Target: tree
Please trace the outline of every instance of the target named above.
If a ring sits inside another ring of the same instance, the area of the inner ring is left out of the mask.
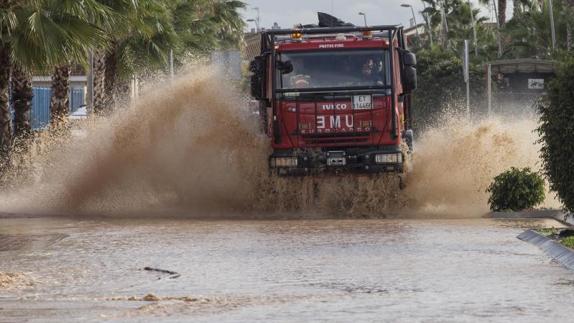
[[[503,29],[505,41],[505,48],[504,57],[513,58],[522,58],[531,57],[544,58],[549,57],[555,54],[552,49],[549,5],[546,3],[541,6],[530,4],[531,5],[522,4],[526,10],[520,12],[507,23]],[[556,35],[557,38],[556,45],[558,51],[568,50],[571,42],[569,41],[570,27],[573,21],[572,15],[574,12],[567,4],[564,0],[554,0],[554,12]]]
[[[113,19],[110,8],[94,0],[45,0],[42,6],[44,10],[49,12],[53,25],[62,29],[66,36],[60,54],[60,59],[54,62],[52,81],[52,94],[50,106],[51,116],[51,123],[54,128],[59,128],[66,123],[70,108],[69,90],[70,62],[77,64],[87,64],[90,49],[102,45],[106,38],[102,26],[106,26],[109,19]],[[54,34],[58,31],[49,31]]]
[[[540,121],[539,133],[542,145],[541,154],[544,173],[550,182],[550,188],[556,192],[566,209],[574,212],[574,169],[571,164],[574,159],[574,127],[574,59],[570,55],[557,69],[556,78],[550,82],[547,95],[543,104],[539,105]]]
[[[506,0],[498,0],[498,20],[501,27],[503,27],[504,26],[506,22],[506,18],[507,2]]]
[[[21,65],[16,63],[12,68],[12,79],[11,77],[12,96],[11,100],[14,111],[14,137],[20,142],[21,146],[26,146],[28,142],[26,142],[32,131],[31,124],[31,109],[33,96],[32,81],[32,76],[29,70],[25,69]]]
[[[114,24],[115,31],[110,33],[111,37],[105,51],[105,57],[103,61],[105,65],[103,78],[104,82],[103,91],[104,100],[100,106],[95,107],[97,112],[102,112],[113,107],[119,97],[125,96],[126,88],[125,84],[138,68],[155,69],[166,66],[169,49],[176,46],[176,36],[173,30],[172,21],[166,4],[159,0],[139,0],[136,5],[124,7],[123,15],[125,15],[123,23]]]
[[[473,17],[478,36],[477,43],[479,50],[486,53],[491,51],[491,48],[494,42],[494,35],[492,30],[483,24],[488,20],[484,17],[479,17],[480,9],[473,9],[467,1],[459,0],[424,0],[429,6],[423,12],[428,15],[431,26],[431,30],[435,30],[440,27],[443,31],[443,46],[452,50],[460,50],[463,40],[468,39],[473,39]],[[448,32],[445,30],[448,25]],[[444,12],[444,22],[443,16],[442,12]]]

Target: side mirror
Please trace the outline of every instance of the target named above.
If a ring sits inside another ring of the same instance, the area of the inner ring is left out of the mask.
[[[415,67],[413,66],[405,66],[402,75],[403,79],[402,81],[403,89],[404,93],[410,93],[415,90],[416,90],[417,86],[417,71]]]
[[[409,51],[405,51],[402,56],[403,60],[403,68],[402,79],[403,91],[406,93],[410,93],[417,88],[417,76],[416,65],[417,63],[415,54]]]
[[[281,74],[288,74],[293,72],[294,68],[292,63],[290,62],[292,61],[287,61],[283,62],[279,61],[277,63],[277,67]]]
[[[249,70],[252,74],[250,79],[250,83],[251,93],[252,97],[258,100],[262,100],[265,95],[264,89],[265,83],[265,70],[266,60],[264,56],[258,56],[250,63]]]
[[[403,64],[406,66],[416,66],[417,63],[416,56],[415,54],[409,51],[405,51],[403,55]]]

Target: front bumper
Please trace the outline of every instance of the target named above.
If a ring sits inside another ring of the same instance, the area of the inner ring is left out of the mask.
[[[365,174],[382,173],[388,172],[393,173],[403,173],[405,157],[398,148],[393,147],[383,149],[379,148],[319,151],[313,150],[281,151],[277,151],[272,154],[269,159],[269,167],[272,173],[282,176],[302,176],[315,175],[325,173],[361,173]]]

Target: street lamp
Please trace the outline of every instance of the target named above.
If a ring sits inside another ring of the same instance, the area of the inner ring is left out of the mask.
[[[257,31],[258,33],[260,30],[260,8],[258,7],[253,7],[252,9],[256,11],[257,13],[256,19],[255,19]]]
[[[357,13],[361,16],[363,16],[364,20],[364,24],[366,28],[367,26],[367,17],[365,13],[361,12]]]
[[[245,21],[250,22],[254,22],[256,26],[256,31],[259,32],[260,30],[258,21],[255,19],[248,19]]]
[[[416,20],[416,16],[413,8],[412,5],[408,4],[401,4],[401,7],[410,8],[412,13],[414,25],[415,25],[415,29],[417,37],[418,38],[420,39],[419,31],[418,30],[418,26]]]

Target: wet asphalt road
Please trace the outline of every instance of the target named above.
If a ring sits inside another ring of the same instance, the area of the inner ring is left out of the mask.
[[[477,219],[469,220],[350,220],[292,221],[199,221],[178,219],[170,220],[88,220],[32,219],[0,219],[0,273],[23,273],[23,283],[0,288],[0,322],[124,321],[223,322],[286,321],[292,322],[315,321],[459,322],[464,321],[538,322],[542,321],[571,322],[574,308],[574,273],[554,263],[535,247],[515,238],[529,223]],[[146,266],[176,272],[180,275],[143,270]]]

